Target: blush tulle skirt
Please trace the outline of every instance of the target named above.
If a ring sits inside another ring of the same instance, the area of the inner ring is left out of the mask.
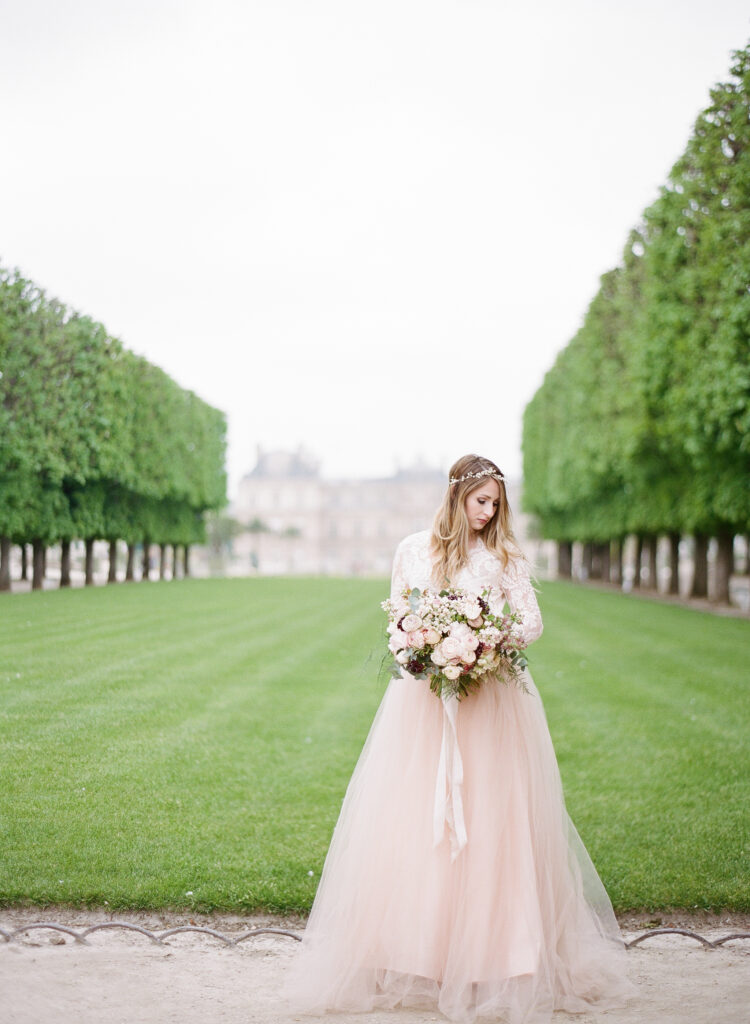
[[[460,790],[467,842],[455,857],[449,833],[435,846],[434,820],[436,780],[444,734],[444,707],[423,682],[407,676],[390,682],[350,782],[337,823],[302,944],[288,977],[287,997],[297,1012],[355,1011],[402,1006],[435,1006],[449,1019],[463,1022],[485,1017],[516,1023],[548,1021],[556,1008],[574,1012],[620,1004],[633,990],[625,975],[625,952],[609,899],[565,809],[559,772],[539,693],[527,673],[528,692],[493,680],[459,703],[454,726],[464,772]]]

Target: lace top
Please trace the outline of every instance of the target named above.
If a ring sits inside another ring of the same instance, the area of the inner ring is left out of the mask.
[[[467,565],[461,569],[455,581],[456,585],[477,594],[485,588],[492,588],[491,604],[494,612],[501,612],[506,601],[511,612],[519,613],[522,620],[519,631],[528,645],[541,635],[543,626],[536,595],[531,583],[528,567],[522,559],[511,560],[503,571],[500,561],[485,546],[480,537],[476,547],[471,551]],[[391,589],[391,599],[398,597],[406,587],[422,590],[431,586],[432,561],[430,551],[430,532],[423,531],[408,536],[399,544],[394,558]]]

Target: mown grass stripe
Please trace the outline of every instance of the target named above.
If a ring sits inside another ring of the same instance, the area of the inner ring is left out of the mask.
[[[386,581],[264,579],[167,583],[0,597],[0,901],[108,903],[112,906],[295,910],[308,909],[343,793],[386,683],[379,672]],[[544,699],[572,815],[619,909],[691,906],[749,910],[748,861],[748,623],[555,582],[540,587],[546,633],[531,652],[533,674]]]

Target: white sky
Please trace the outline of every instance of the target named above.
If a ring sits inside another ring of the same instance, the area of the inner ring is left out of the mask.
[[[254,464],[256,447],[307,447],[329,477],[384,474],[419,457],[444,467],[469,450],[490,456],[513,477],[520,473],[521,414],[553,360],[579,325],[602,274],[618,262],[629,231],[681,152],[713,83],[727,76],[731,53],[750,38],[748,0],[294,0],[0,0],[0,257],[63,301],[103,322],[109,331],[229,415],[229,489]]]

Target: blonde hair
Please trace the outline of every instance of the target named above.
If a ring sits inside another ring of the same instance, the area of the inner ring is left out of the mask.
[[[499,559],[504,570],[511,558],[522,557],[512,530],[512,518],[502,473],[494,463],[487,459],[470,453],[456,461],[449,471],[450,483],[442,504],[436,513],[432,530],[430,548],[433,559],[433,582],[439,586],[453,583],[458,573],[468,562],[470,541],[473,533],[465,511],[465,501],[470,493],[483,485],[487,478],[495,479],[499,489],[498,509],[479,534],[486,548]]]

